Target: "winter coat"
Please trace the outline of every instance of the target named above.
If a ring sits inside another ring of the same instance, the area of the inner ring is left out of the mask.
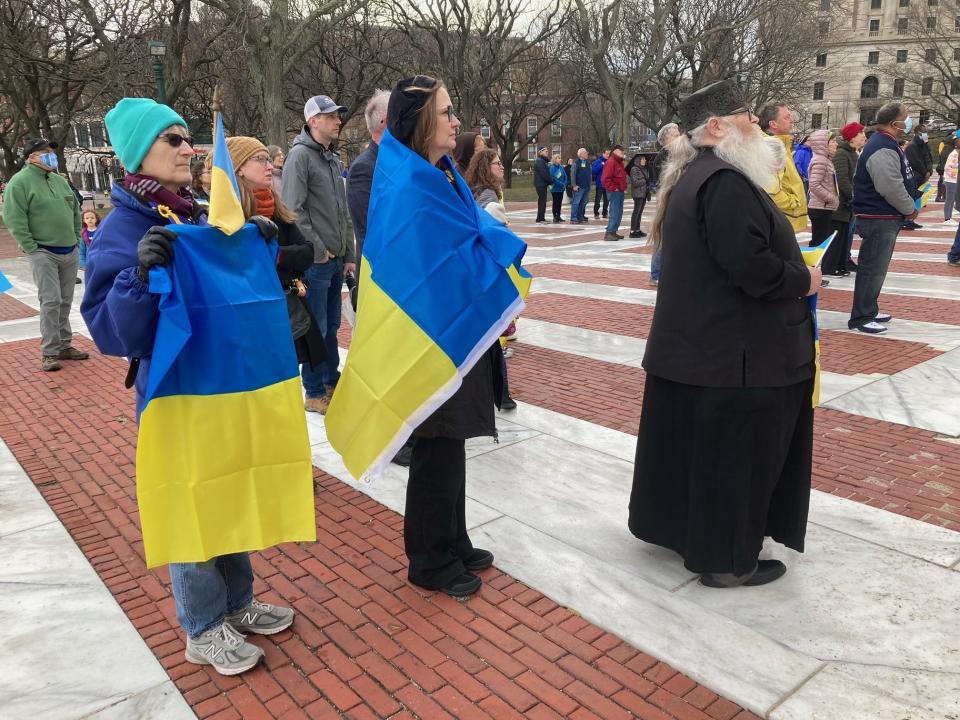
[[[564,192],[568,178],[564,166],[556,164],[551,164],[549,169],[553,180],[550,190],[553,193],[560,193]]]
[[[853,194],[853,176],[857,166],[858,153],[848,141],[840,140],[833,162],[838,191],[838,207],[833,214],[833,219],[842,222],[847,222],[851,219],[852,213],[851,205]]]
[[[947,156],[943,171],[943,181],[950,183],[957,183],[958,173],[958,161],[960,161],[960,153],[956,150],[952,150]]]
[[[809,201],[808,208],[833,211],[837,209],[839,204],[838,188],[833,163],[828,153],[829,133],[825,128],[814,132],[810,136],[807,142],[813,154],[809,167]]]
[[[553,180],[550,169],[550,165],[543,156],[538,155],[535,162],[534,169],[534,186],[539,189],[547,188],[552,184]]]
[[[777,138],[783,143],[787,153],[786,165],[780,172],[778,178],[778,184],[774,192],[768,193],[790,222],[795,231],[803,231],[808,224],[806,193],[802,180],[793,159],[791,135],[778,135]]]
[[[914,214],[917,185],[912,169],[896,138],[883,131],[877,131],[869,139],[860,154],[854,177],[854,195],[852,207],[855,216],[875,219],[901,220]]]
[[[294,340],[298,363],[314,367],[327,357],[322,331],[306,302],[306,298],[301,298],[289,291],[294,280],[301,279],[306,271],[313,263],[314,256],[312,244],[305,238],[296,223],[288,223],[274,217],[274,221],[278,227],[278,242],[277,273],[288,302],[288,311],[292,311],[290,305],[299,302],[310,317],[310,326],[306,333]]]
[[[22,251],[29,254],[37,250],[39,246],[66,248],[75,247],[81,240],[81,217],[80,206],[72,189],[65,179],[56,173],[44,170],[29,162],[9,180],[4,193],[3,215],[6,226]]]
[[[623,160],[613,153],[611,155],[604,167],[602,175],[602,184],[604,189],[608,192],[625,192],[627,185],[627,177],[624,165]]]
[[[379,147],[377,143],[371,141],[367,149],[356,157],[351,166],[350,173],[346,185],[346,192],[348,207],[355,232],[357,244],[356,253],[359,259],[362,255],[363,242],[366,236],[368,211],[373,178]]]
[[[913,172],[914,178],[918,185],[926,181],[932,173],[933,165],[931,152],[928,143],[917,134],[907,147],[906,152],[907,158],[911,166]]]
[[[794,150],[793,157],[794,163],[802,180],[809,181],[809,169],[810,163],[813,157],[813,152],[809,144],[802,143],[797,145]]]
[[[327,253],[348,263],[355,263],[355,252],[353,227],[348,213],[342,162],[333,146],[323,147],[314,140],[305,126],[294,142],[284,164],[282,176],[282,199],[297,215],[297,223],[304,235],[314,245],[314,261],[321,263],[326,261]]]
[[[637,200],[646,197],[649,191],[649,172],[647,168],[638,164],[634,164],[630,171],[629,175],[631,187],[631,194],[633,199]]]
[[[576,158],[572,170],[572,185],[581,188],[588,188],[591,183],[592,175],[591,163],[587,160]]]
[[[140,364],[136,377],[136,405],[138,414],[142,408],[159,315],[159,295],[150,293],[147,284],[138,275],[137,245],[150,227],[170,224],[155,209],[145,204],[116,182],[110,195],[114,208],[98,227],[95,243],[91,243],[86,259],[85,290],[80,310],[91,336],[102,354],[138,360]],[[179,218],[186,223],[192,223],[192,218]]]
[[[592,168],[592,174],[595,185],[598,190],[603,189],[602,180],[603,169],[608,159],[601,155],[594,161]]]

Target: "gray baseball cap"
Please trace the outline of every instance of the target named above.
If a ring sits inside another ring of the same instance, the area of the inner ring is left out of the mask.
[[[348,108],[335,103],[333,99],[326,95],[319,95],[311,98],[305,103],[304,110],[304,117],[305,121],[318,114],[327,114],[335,112],[342,113],[347,112]]]

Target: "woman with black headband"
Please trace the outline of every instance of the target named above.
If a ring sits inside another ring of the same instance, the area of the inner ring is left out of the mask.
[[[482,581],[474,572],[490,567],[494,560],[491,552],[473,547],[467,532],[465,513],[466,438],[496,435],[494,406],[500,402],[502,380],[497,366],[499,347],[494,343],[465,375],[458,390],[415,429],[405,509],[404,542],[409,563],[408,578],[413,584],[457,597],[465,597],[479,590]],[[411,152],[409,158],[398,159],[403,165],[427,162],[449,181],[438,185],[428,198],[429,207],[418,205],[416,211],[429,218],[455,212],[458,203],[474,205],[475,201],[464,184],[458,182],[450,154],[455,149],[459,119],[454,115],[448,91],[439,81],[425,75],[401,80],[391,93],[387,113],[389,134]],[[379,208],[371,202],[371,226],[386,222],[404,237],[390,236],[390,243],[423,244],[431,239],[400,219],[373,217]]]

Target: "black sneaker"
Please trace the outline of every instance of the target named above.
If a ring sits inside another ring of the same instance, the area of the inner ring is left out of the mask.
[[[753,571],[737,577],[731,573],[704,573],[700,579],[700,583],[707,587],[724,589],[742,586],[751,587],[765,585],[778,579],[786,573],[786,566],[779,560],[759,560],[756,567]]]
[[[456,598],[464,598],[469,596],[476,592],[482,586],[482,580],[477,576],[469,572],[464,572],[439,589],[439,591]]]
[[[517,408],[517,404],[515,400],[507,394],[501,401],[500,409],[506,411],[514,410]]]
[[[490,551],[481,549],[474,549],[473,553],[467,558],[463,560],[465,568],[470,571],[478,571],[492,567],[494,560],[494,556]]]

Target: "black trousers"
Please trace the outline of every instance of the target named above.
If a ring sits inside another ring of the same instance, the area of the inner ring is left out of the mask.
[[[536,189],[538,200],[536,222],[545,221],[545,215],[547,199],[548,189],[546,186],[542,187],[537,186]]]
[[[594,216],[597,217],[600,212],[601,198],[602,200],[602,216],[607,218],[608,212],[608,199],[606,190],[601,186],[595,186],[594,209]]]
[[[560,192],[551,192],[552,198],[552,212],[554,221],[560,220],[564,194],[563,190]]]
[[[845,250],[846,224],[844,223],[842,228],[836,227],[832,217],[832,211],[823,209],[809,209],[808,213],[811,223],[812,236],[808,246],[812,247],[818,245],[824,241],[834,230],[838,230],[838,235],[824,256],[820,266],[824,275],[832,275],[837,273],[841,266],[841,258]]]
[[[404,521],[404,544],[409,563],[408,577],[411,582],[429,589],[439,589],[466,571],[463,562],[474,550],[467,532],[465,514],[465,440],[444,437],[428,438],[417,437],[414,442],[407,488]]]
[[[631,217],[630,230],[632,232],[640,231],[640,225],[642,217],[642,213],[645,206],[646,200],[645,196],[634,198],[634,204]]]

